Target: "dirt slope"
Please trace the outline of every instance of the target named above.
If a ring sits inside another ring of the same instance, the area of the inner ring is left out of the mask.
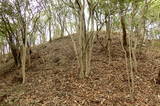
[[[53,41],[53,42],[40,45],[34,48],[31,58],[32,58],[32,62],[31,66],[27,70],[27,81],[25,85],[21,85],[21,78],[19,78],[18,71],[20,71],[13,67],[13,62],[7,63],[9,64],[0,69],[0,104],[6,106],[6,105],[15,106],[129,106],[134,103],[131,102],[129,92],[126,75],[125,62],[124,53],[121,47],[120,39],[118,39],[118,35],[113,37],[111,49],[112,57],[112,61],[110,65],[108,65],[108,58],[100,45],[97,41],[94,42],[93,55],[92,54],[91,69],[92,73],[90,78],[82,80],[78,78],[79,67],[78,67],[70,37],[66,37],[59,39]],[[135,105],[138,106],[160,106],[160,86],[155,83],[155,79],[160,68],[160,50],[150,50],[148,53],[146,48],[142,48],[144,49],[142,53],[137,55],[138,65],[138,71],[135,75],[135,98],[136,96]],[[74,39],[78,42],[77,38]]]

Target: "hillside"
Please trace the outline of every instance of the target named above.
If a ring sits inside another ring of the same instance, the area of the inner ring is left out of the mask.
[[[110,66],[108,63],[108,57],[99,43],[95,39],[93,50],[91,64],[91,74],[90,78],[82,80],[78,76],[79,69],[75,55],[70,37],[61,38],[54,40],[50,43],[42,44],[36,47],[32,48],[33,54],[32,52],[31,59],[32,63],[30,67],[27,68],[26,75],[27,79],[26,84],[22,85],[21,82],[22,80],[17,72],[21,70],[15,68],[13,64],[12,59],[2,66],[0,70],[0,104],[3,106],[9,105],[12,106],[129,106],[133,104],[130,98],[126,71],[124,51],[122,49],[120,40],[118,36],[121,36],[117,34],[112,37],[111,51],[111,55],[112,59]],[[138,72],[135,73],[135,102],[136,106],[160,106],[160,85],[156,84],[155,80],[160,69],[160,50],[152,48],[149,51],[147,47],[143,47],[141,53],[137,54],[138,68]],[[78,39],[73,35],[77,43],[78,45]],[[102,35],[105,33],[99,33]]]

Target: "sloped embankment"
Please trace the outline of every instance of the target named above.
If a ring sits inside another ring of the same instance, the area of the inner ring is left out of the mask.
[[[72,44],[70,37],[66,37],[59,39],[53,41],[53,42],[40,45],[34,48],[32,56],[32,62],[31,66],[27,69],[27,81],[25,85],[21,85],[17,76],[17,72],[7,73],[7,75],[0,78],[0,103],[13,105],[18,106],[16,105],[20,104],[20,106],[43,106],[41,105],[50,106],[107,106],[112,106],[110,105],[119,106],[128,106],[131,104],[129,92],[126,75],[125,62],[124,53],[121,47],[120,40],[115,36],[112,41],[111,51],[112,61],[110,65],[108,65],[108,58],[99,43],[95,40],[94,44],[91,67],[91,77],[87,79],[81,80],[78,77],[79,68],[75,56]],[[144,48],[143,52],[137,55],[138,65],[138,71],[135,75],[135,98],[136,96],[135,104],[141,106],[156,106],[160,105],[160,86],[155,84],[154,79],[156,78],[157,74],[160,69],[160,54],[159,50],[155,51],[153,50],[146,52],[146,48]],[[75,37],[76,41],[79,40]]]

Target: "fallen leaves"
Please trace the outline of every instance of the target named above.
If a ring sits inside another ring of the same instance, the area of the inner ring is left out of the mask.
[[[129,106],[133,104],[130,99],[130,95],[129,91],[126,71],[125,67],[125,63],[124,54],[121,47],[120,41],[116,38],[113,39],[111,51],[112,57],[112,61],[110,65],[108,63],[108,58],[98,43],[94,43],[91,67],[91,77],[87,79],[82,80],[78,78],[78,73],[79,67],[75,58],[74,60],[75,55],[73,51],[72,43],[69,38],[63,38],[49,44],[40,45],[33,50],[33,55],[31,67],[27,70],[27,83],[21,88],[18,83],[11,83],[10,89],[8,85],[1,83],[0,86],[0,92],[7,92],[8,95],[2,95],[0,98],[1,101],[5,101],[9,103],[9,101],[15,102],[22,105],[48,106],[50,105],[52,106],[56,105],[63,106],[69,105],[67,106],[108,106],[113,105],[120,106],[124,105]],[[134,104],[138,106],[155,105],[160,104],[160,91],[159,87],[155,87],[155,83],[151,81],[156,75],[159,69],[160,68],[152,68],[159,66],[159,62],[155,61],[153,54],[155,54],[155,58],[159,58],[160,53],[157,55],[157,51],[152,53],[153,58],[146,58],[151,54],[146,54],[142,52],[140,55],[137,55],[138,63],[138,73],[135,73],[135,95],[136,99]],[[14,72],[8,79],[8,74],[4,79],[7,81],[14,78]],[[5,90],[8,87],[11,91],[9,92]],[[44,61],[38,62],[42,60],[41,57],[42,55]]]

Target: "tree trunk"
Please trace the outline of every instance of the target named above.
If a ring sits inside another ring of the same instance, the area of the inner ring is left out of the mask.
[[[31,63],[31,52],[32,54],[31,48],[31,44],[30,46],[29,42],[27,42],[27,50],[26,48],[27,55],[26,53],[27,57],[27,62],[29,67]]]
[[[134,88],[135,84],[133,83],[135,82],[134,79],[133,67],[134,69],[133,64],[133,58],[132,57],[133,53],[132,48],[132,44],[131,35],[129,35],[129,63],[130,71],[131,85],[131,92],[130,93],[132,94],[132,98],[131,98],[133,102],[135,98],[134,97]]]
[[[2,55],[6,54],[5,53],[5,46],[2,46]]]
[[[84,23],[85,25],[83,18],[84,20],[84,14],[82,9],[81,8],[79,19],[80,17],[79,21],[80,20],[79,24],[80,22],[80,78],[84,78],[85,77],[86,65],[86,57],[85,44],[85,40],[86,36],[85,38]]]
[[[80,51],[80,78],[83,78],[87,75],[85,75],[88,70],[86,69],[88,69],[88,65],[87,60],[88,62],[88,55],[89,57],[87,50],[87,45],[88,47],[87,42],[88,38],[87,40],[86,28],[85,19],[84,12],[84,8],[82,7],[81,6],[79,19],[80,23],[79,21],[80,25],[80,48],[81,46]]]
[[[123,46],[126,47],[127,45],[127,36],[125,23],[125,18],[122,14],[121,19],[121,23],[123,34]]]
[[[19,66],[19,59],[18,56],[19,58],[18,54],[19,56],[19,51],[12,47],[11,46],[11,51],[14,58],[14,59],[16,66]]]
[[[49,20],[49,41],[51,42],[52,41],[51,30],[51,20]]]
[[[127,34],[126,30],[125,19],[124,15],[121,15],[121,25],[123,33],[122,42],[123,42],[123,46],[127,54],[127,57],[129,57],[129,54],[127,40]]]
[[[61,38],[64,37],[64,27],[61,27]]]
[[[22,58],[21,62],[22,60],[22,77],[23,79],[22,84],[24,84],[26,79],[25,75],[26,76],[25,74],[26,64],[27,48],[27,26],[26,19],[23,20],[22,18],[23,22],[22,24],[23,24],[22,30],[23,29],[21,33],[22,33],[22,42],[23,40],[22,49],[22,55],[21,60]],[[25,15],[26,15],[26,14],[25,13]]]
[[[17,45],[15,45],[12,39],[13,38],[11,38],[7,40],[11,50],[11,52],[13,56],[15,63],[16,66],[20,66],[21,64],[21,58],[20,55],[21,57],[20,50],[21,49],[18,49]]]
[[[157,81],[157,82],[155,83],[160,84],[160,72],[159,70]]]
[[[107,37],[106,51],[106,54],[108,50],[109,63],[110,65],[111,59],[111,52],[110,48],[111,44],[111,18],[109,13],[108,17],[108,21],[106,21],[106,32],[108,36]],[[107,15],[106,16],[107,18]]]
[[[22,42],[23,40],[22,49],[22,55],[21,59],[22,63],[22,75],[23,81],[22,82],[24,85],[25,81],[25,73],[26,65],[26,61],[27,49],[26,51],[27,47],[27,35],[26,31],[27,33],[26,29],[27,27],[26,23],[22,23],[24,24],[22,36]]]
[[[92,47],[94,36],[95,35],[93,31],[94,29],[94,23],[93,12],[90,11],[90,19],[89,17],[88,21],[91,21],[92,26],[91,28],[92,32],[88,33],[85,31],[87,30],[86,25],[85,14],[84,9],[85,5],[84,1],[86,0],[83,0],[83,2],[77,0],[76,3],[77,3],[79,7],[78,14],[79,18],[78,16],[79,22],[79,30],[80,38],[79,36],[80,52],[80,57],[79,55],[80,59],[79,58],[80,62],[80,75],[79,73],[80,78],[82,78],[89,77],[90,71],[90,65],[91,59]]]
[[[25,72],[26,64],[25,66],[26,62],[26,44],[23,44],[22,49],[22,74],[23,82],[22,82],[24,85],[25,81]]]
[[[142,32],[143,30],[142,39],[141,38],[142,42],[143,44],[145,42],[145,38],[147,35],[146,21],[147,17],[146,19],[146,14],[148,11],[148,0],[144,0],[144,4],[145,2],[144,6],[145,5],[142,11],[143,11],[142,16],[142,26],[143,24],[142,28],[143,26]]]

